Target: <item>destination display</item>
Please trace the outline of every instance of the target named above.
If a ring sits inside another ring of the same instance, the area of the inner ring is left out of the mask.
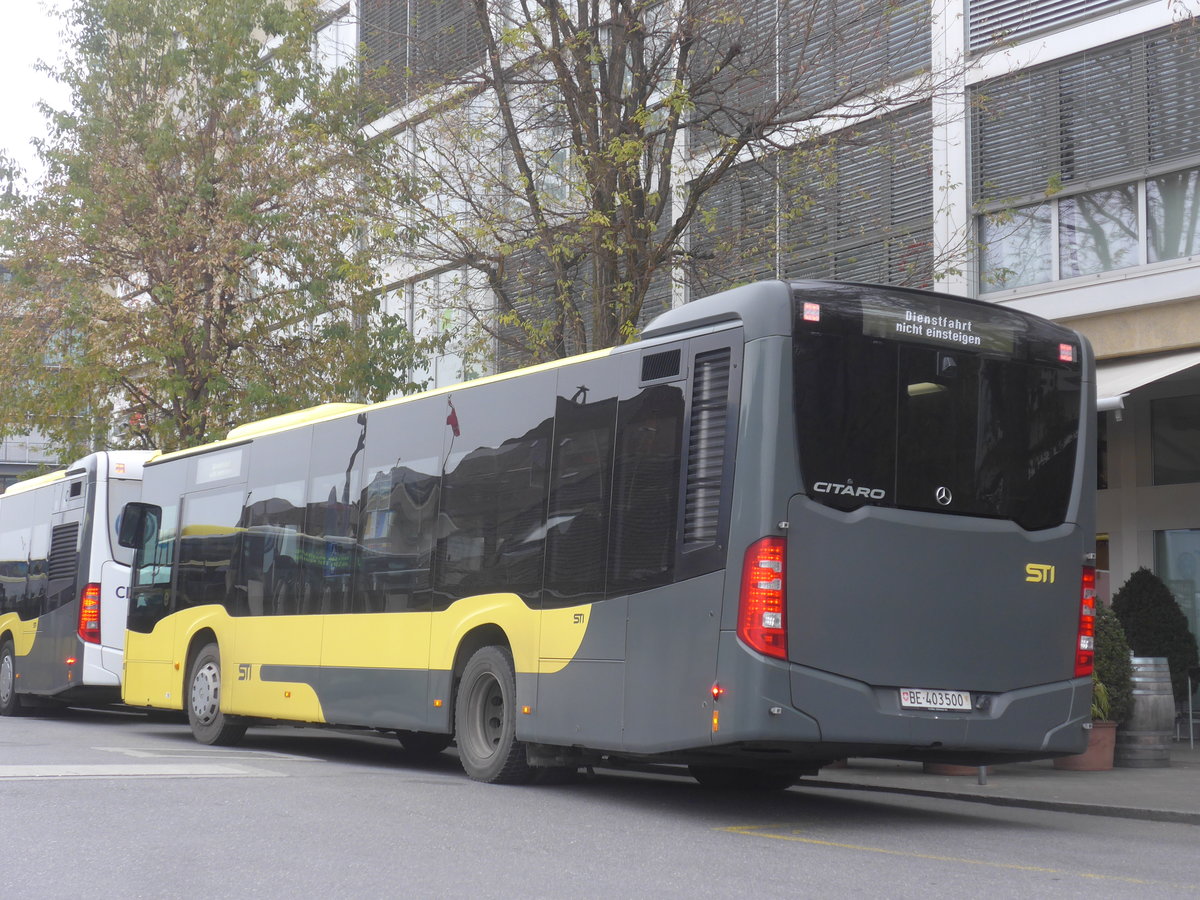
[[[938,345],[949,348],[991,352],[1012,355],[1014,348],[1014,331],[1011,326],[998,322],[984,310],[960,306],[945,306],[930,312],[928,303],[920,312],[898,304],[886,307],[877,307],[864,300],[862,307],[864,335],[873,337]]]

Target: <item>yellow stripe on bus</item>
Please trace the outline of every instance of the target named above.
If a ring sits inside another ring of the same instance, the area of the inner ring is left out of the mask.
[[[325,722],[317,693],[308,683],[261,679],[261,666],[281,666],[450,671],[463,637],[480,626],[499,627],[507,636],[517,672],[549,674],[562,670],[578,653],[590,619],[591,604],[543,611],[529,608],[515,593],[496,593],[457,600],[447,610],[329,615],[230,617],[222,606],[208,605],[178,612],[159,623],[150,635],[127,631],[124,698],[130,704],[181,709],[188,648],[200,631],[211,631],[220,647],[223,674],[222,709],[228,712],[314,722]]]

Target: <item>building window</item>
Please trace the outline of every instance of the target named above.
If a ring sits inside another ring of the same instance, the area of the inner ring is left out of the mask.
[[[968,5],[968,38],[970,51],[990,50],[993,45],[1012,43],[1037,33],[1109,12],[1118,7],[1129,5],[1129,0],[1076,0],[1067,4],[1060,0],[972,0]]]
[[[1189,629],[1193,635],[1200,636],[1200,529],[1155,531],[1155,571],[1170,589],[1187,619]]]
[[[981,271],[984,275],[980,285],[983,290],[1019,287],[1048,281],[1052,279],[1053,263],[1051,252],[1052,204],[1040,204],[980,218],[980,241],[983,246]]]
[[[980,288],[984,292],[1014,288],[1112,271],[1137,265],[1181,259],[1200,253],[1200,168],[1195,167],[1147,179],[1064,196],[1038,203],[992,212],[979,217],[978,230],[981,247]]]
[[[1146,182],[1148,249],[1150,262],[1180,258],[1200,253],[1200,168],[1193,168],[1150,179]]]
[[[1181,259],[1200,253],[1197,221],[1200,217],[1200,72],[1200,30],[1184,25],[1160,29],[1007,75],[970,87],[972,192],[980,218],[977,237],[986,247],[980,265],[980,290],[1005,289],[1115,271],[1138,265]],[[989,5],[996,13],[1009,5],[998,1]]]
[[[1065,278],[1104,272],[1137,264],[1139,260],[1139,249],[1137,215],[1137,184],[1131,184],[1064,198],[1059,203],[1059,221],[1060,277]]]
[[[1165,485],[1200,482],[1200,394],[1154,400],[1151,404],[1151,439],[1153,470],[1153,485]]]

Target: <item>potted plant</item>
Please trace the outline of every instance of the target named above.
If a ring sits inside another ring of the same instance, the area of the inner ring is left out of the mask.
[[[1113,597],[1112,608],[1121,623],[1134,656],[1148,658],[1166,658],[1169,664],[1174,700],[1178,703],[1187,701],[1187,671],[1198,663],[1197,641],[1190,631],[1187,619],[1170,588],[1156,575],[1143,567],[1134,572]]]
[[[1092,706],[1088,746],[1084,753],[1054,759],[1055,768],[1081,771],[1102,771],[1112,769],[1117,725],[1128,716],[1132,701],[1132,674],[1128,644],[1121,624],[1112,610],[1097,602],[1095,616],[1095,633]]]

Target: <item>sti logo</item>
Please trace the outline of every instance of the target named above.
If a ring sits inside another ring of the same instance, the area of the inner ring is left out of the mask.
[[[1055,580],[1055,567],[1051,565],[1029,563],[1025,566],[1026,582],[1052,584]]]

